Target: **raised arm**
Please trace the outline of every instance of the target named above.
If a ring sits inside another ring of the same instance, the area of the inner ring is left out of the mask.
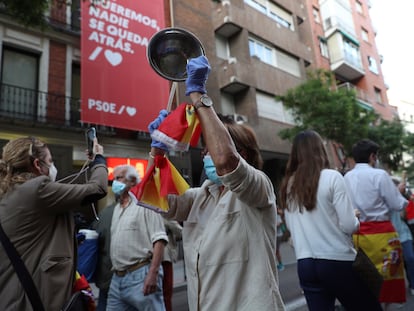
[[[232,171],[237,167],[239,160],[239,156],[229,133],[217,115],[211,103],[211,99],[207,98],[207,105],[203,103],[204,99],[201,101],[203,95],[207,93],[205,87],[206,82],[210,71],[210,66],[205,56],[201,56],[189,60],[187,67],[187,71],[188,77],[186,81],[186,95],[189,95],[197,112],[201,124],[203,137],[207,148],[213,160],[218,175],[223,175]]]

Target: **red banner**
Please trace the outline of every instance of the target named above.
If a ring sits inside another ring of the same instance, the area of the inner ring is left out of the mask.
[[[139,175],[141,179],[143,178],[146,172],[148,163],[148,160],[144,159],[126,158],[113,157],[109,157],[107,158],[106,158],[108,170],[108,180],[112,180],[114,179],[113,172],[114,168],[119,165],[123,165],[125,164],[134,166]]]
[[[150,67],[146,54],[148,43],[153,34],[165,27],[164,6],[164,0],[142,0],[138,1],[122,0],[107,0],[93,6],[87,1],[82,1],[81,72],[81,118],[83,122],[143,131],[148,131],[147,126],[158,114],[159,110],[166,107],[169,95],[169,82],[161,77]]]

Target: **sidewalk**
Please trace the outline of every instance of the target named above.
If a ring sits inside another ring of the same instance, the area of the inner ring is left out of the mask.
[[[287,243],[282,243],[280,246],[280,250],[285,269],[284,271],[279,272],[279,281],[281,294],[284,300],[287,311],[308,311],[305,298],[304,296],[299,294],[301,291],[297,277],[296,266],[296,259],[293,248]],[[180,260],[174,264],[174,291],[186,290],[185,266],[183,260]],[[409,311],[414,310],[414,296],[410,295],[407,289],[407,301],[403,304],[390,304],[385,311]],[[343,310],[338,307],[338,311]]]

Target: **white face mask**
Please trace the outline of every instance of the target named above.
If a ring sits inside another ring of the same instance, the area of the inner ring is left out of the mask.
[[[49,168],[49,176],[52,181],[56,181],[57,173],[58,173],[57,169],[53,163],[52,164]]]
[[[57,173],[58,173],[57,169],[54,164],[55,163],[53,163],[49,165],[42,161],[48,168],[49,172],[49,177],[53,182],[56,181]]]

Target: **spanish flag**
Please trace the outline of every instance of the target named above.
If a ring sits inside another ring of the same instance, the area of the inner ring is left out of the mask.
[[[184,193],[184,192],[191,187],[188,184],[169,160],[165,156],[157,155],[154,160],[154,164],[148,169],[145,175],[139,184],[130,190],[130,192],[137,200],[136,204],[149,208],[158,212],[167,212],[168,210],[167,194],[175,194],[179,195]]]
[[[371,222],[361,222],[359,232],[353,235],[354,244],[363,249],[382,275],[384,279],[380,294],[379,301],[386,303],[402,303],[406,301],[406,296],[404,270],[404,264],[402,252],[402,247],[398,235],[390,221],[375,221]]]
[[[201,128],[198,117],[196,113],[193,105],[182,103],[173,111],[169,114],[161,124],[158,129],[154,130],[151,136],[153,139],[163,143],[171,150],[178,151],[187,151],[191,145],[193,147],[197,145],[201,132]]]

